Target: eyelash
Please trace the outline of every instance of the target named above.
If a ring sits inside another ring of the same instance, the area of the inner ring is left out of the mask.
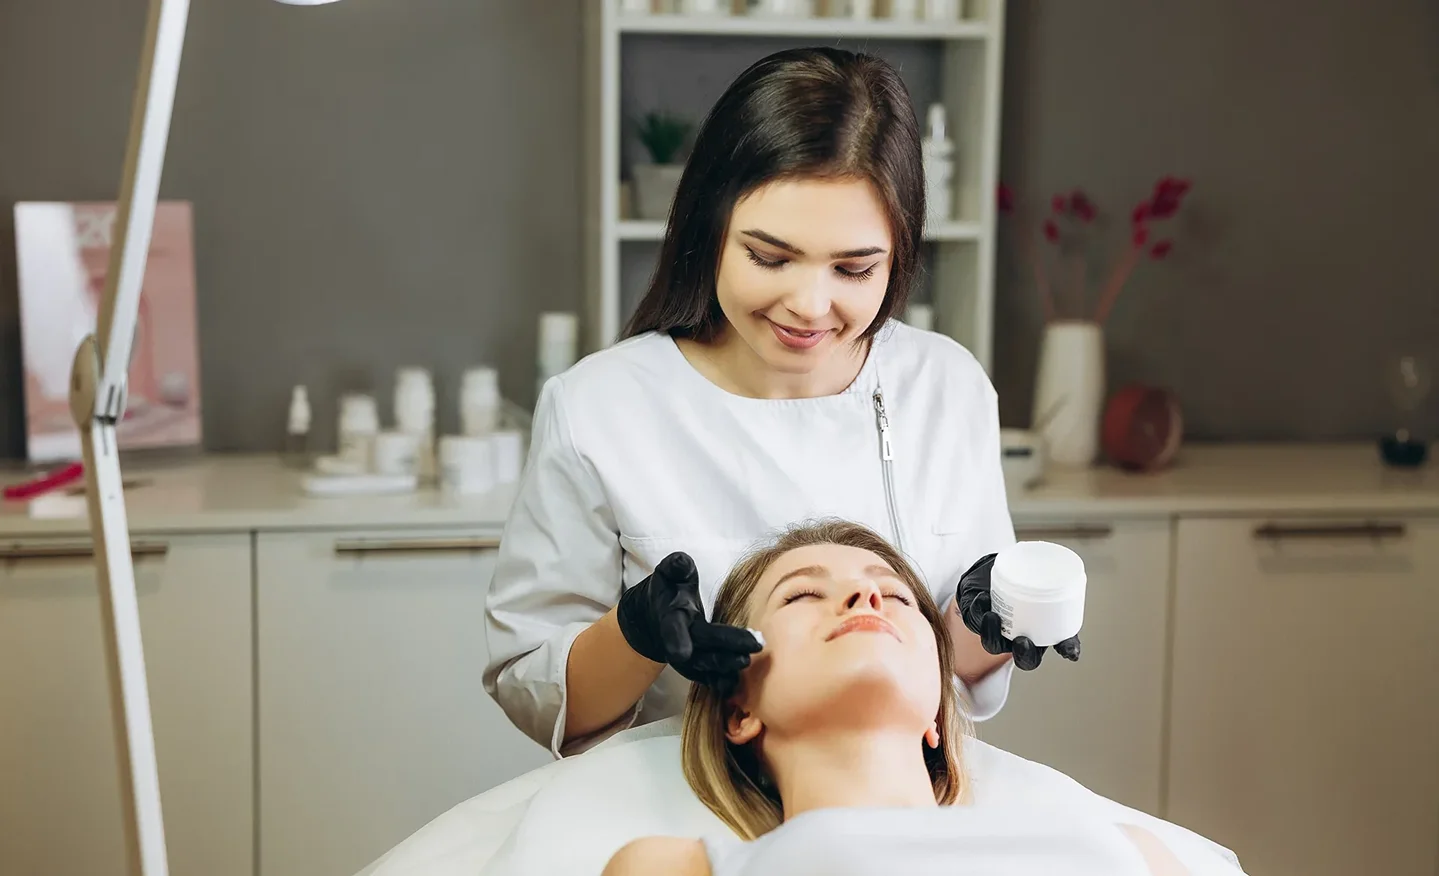
[[[784,599],[783,604],[787,605],[797,600],[806,596],[812,596],[819,597],[823,595],[818,591],[813,589],[806,589],[791,593]],[[893,598],[898,600],[906,606],[912,606],[913,604],[910,598],[897,591],[883,593],[884,598]]]
[[[745,247],[746,253],[751,262],[760,267],[769,270],[777,270],[787,264],[787,260],[769,260],[760,256],[751,248]],[[841,278],[858,282],[862,282],[872,277],[875,271],[876,265],[872,263],[868,268],[859,272],[848,271],[838,266],[835,267],[835,271]]]

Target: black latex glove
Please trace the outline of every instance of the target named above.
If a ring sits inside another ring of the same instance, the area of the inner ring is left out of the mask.
[[[617,605],[617,622],[628,644],[639,654],[655,662],[669,664],[687,679],[714,689],[725,698],[737,689],[740,674],[750,663],[750,655],[762,650],[762,644],[751,631],[740,627],[711,623],[706,620],[699,592],[698,574],[692,558],[683,552],[674,552],[660,561],[651,575],[623,593]]]
[[[991,571],[996,555],[992,553],[979,559],[961,578],[957,588],[957,604],[960,615],[966,627],[980,636],[983,647],[991,654],[1012,653],[1016,667],[1022,670],[1033,670],[1040,665],[1046,647],[1035,645],[1028,637],[1020,636],[1012,641],[1004,638],[1001,632],[1001,617],[991,609]],[[1080,654],[1080,640],[1077,635],[1053,645],[1056,653],[1071,661],[1078,661]]]

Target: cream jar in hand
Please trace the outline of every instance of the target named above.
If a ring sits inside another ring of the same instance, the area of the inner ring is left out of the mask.
[[[1079,634],[1082,625],[1087,579],[1083,561],[1075,552],[1061,545],[1040,541],[1021,541],[999,551],[991,568],[991,607],[1000,616],[1002,636],[1011,641],[1020,636],[1027,636],[1036,646],[1049,647]]]

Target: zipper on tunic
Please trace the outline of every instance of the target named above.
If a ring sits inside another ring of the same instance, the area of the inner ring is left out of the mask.
[[[903,552],[903,540],[894,493],[892,464],[893,454],[890,430],[881,390],[876,387],[873,398],[879,435],[881,462],[886,503],[894,540],[894,547]]]

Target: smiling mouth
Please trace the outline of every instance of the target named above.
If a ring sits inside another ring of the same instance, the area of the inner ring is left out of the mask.
[[[775,322],[769,321],[772,328],[778,340],[786,346],[795,349],[806,349],[815,346],[830,333],[830,329],[807,330],[788,327]]]
[[[879,615],[869,614],[859,614],[844,621],[827,636],[826,642],[854,632],[872,632],[887,633],[895,638],[900,639],[897,631],[889,621]]]

